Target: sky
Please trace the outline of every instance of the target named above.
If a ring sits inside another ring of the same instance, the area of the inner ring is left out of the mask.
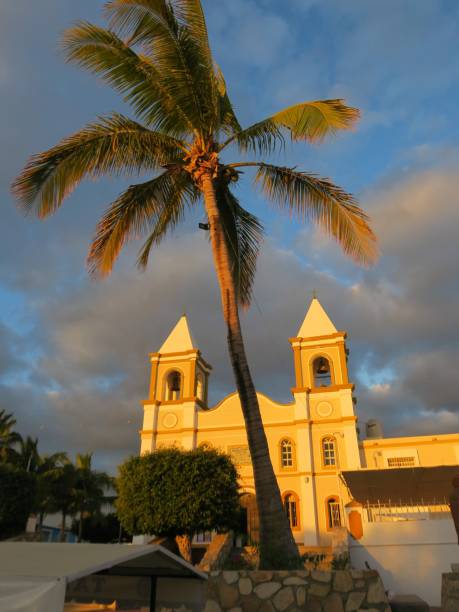
[[[247,349],[257,389],[280,401],[290,401],[293,381],[293,360],[288,338],[296,334],[314,290],[338,329],[348,331],[351,381],[356,384],[357,411],[361,424],[373,417],[381,421],[386,436],[459,432],[459,394],[456,386],[459,357],[459,137],[459,54],[459,4],[454,0],[282,0],[204,0],[211,44],[242,125],[248,125],[288,105],[305,100],[342,97],[363,114],[355,130],[334,137],[319,145],[290,145],[276,160],[332,179],[355,196],[371,217],[381,250],[381,260],[371,269],[358,268],[321,232],[272,208],[253,190],[249,172],[237,191],[242,203],[262,218],[267,233],[258,267],[253,306],[242,317]],[[213,365],[210,393],[214,403],[234,389],[210,248],[205,234],[196,227],[204,216],[188,219],[152,256],[146,273],[135,270],[137,243],[127,247],[110,278],[103,281],[90,280],[85,265],[86,252],[99,215],[130,182],[128,178],[83,183],[54,216],[43,222],[17,212],[9,187],[30,154],[45,150],[99,115],[115,110],[134,116],[119,97],[95,77],[65,63],[57,43],[64,29],[80,18],[101,24],[103,0],[0,0],[0,200],[2,207],[0,250],[0,407],[14,414],[20,433],[39,437],[40,451],[94,452],[95,465],[113,472],[121,460],[138,451],[142,415],[141,400],[147,398],[149,374],[148,353],[158,349],[184,309],[204,358]]]

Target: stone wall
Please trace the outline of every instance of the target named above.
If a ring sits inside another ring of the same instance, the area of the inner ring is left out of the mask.
[[[457,612],[459,609],[459,572],[454,571],[454,572],[442,574],[442,580],[441,603],[443,612]]]
[[[300,570],[302,571],[215,571],[210,573],[208,582],[207,601],[204,612],[291,612],[304,610],[310,612],[355,612],[363,610],[374,612],[391,612],[382,582],[377,572],[356,570],[318,571]]]

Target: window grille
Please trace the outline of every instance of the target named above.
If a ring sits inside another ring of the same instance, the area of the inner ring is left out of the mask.
[[[329,437],[323,439],[322,444],[323,458],[324,466],[329,467],[336,466],[336,447],[334,438]]]
[[[288,468],[294,466],[293,457],[293,446],[291,441],[287,439],[281,440],[281,468]]]
[[[341,518],[340,505],[338,501],[334,500],[330,500],[328,503],[328,515],[330,529],[331,528],[341,527]]]
[[[287,494],[284,499],[284,506],[291,528],[298,527],[297,503],[295,497],[291,494]]]
[[[393,457],[387,458],[388,467],[410,467],[415,466],[415,457],[410,456],[412,457]]]

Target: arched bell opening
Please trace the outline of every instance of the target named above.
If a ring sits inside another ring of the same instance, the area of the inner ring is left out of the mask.
[[[327,358],[323,356],[318,356],[313,362],[312,368],[313,380],[313,385],[315,388],[326,387],[331,386],[332,382],[332,378],[330,362]]]
[[[182,397],[182,375],[178,370],[173,370],[167,375],[166,379],[164,399],[167,401],[178,400]]]

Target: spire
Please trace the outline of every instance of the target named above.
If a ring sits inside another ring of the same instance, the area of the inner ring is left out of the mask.
[[[316,296],[314,295],[304,320],[296,336],[300,338],[305,338],[331,335],[337,333],[337,330],[320,303]]]
[[[183,314],[161,347],[158,353],[173,353],[196,349],[196,344],[189,328],[187,318],[185,314]]]

